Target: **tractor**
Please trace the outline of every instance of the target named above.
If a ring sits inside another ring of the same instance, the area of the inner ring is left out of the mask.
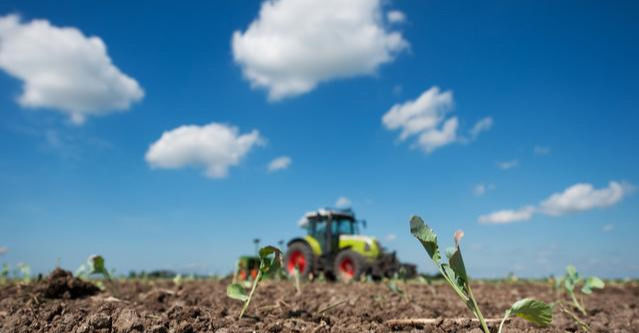
[[[411,264],[404,264],[399,262],[395,252],[387,252],[374,237],[359,235],[359,224],[365,227],[366,222],[362,220],[357,220],[353,211],[349,209],[320,209],[307,213],[300,221],[300,226],[307,231],[305,236],[292,239],[287,243],[288,247],[284,259],[285,270],[290,275],[299,274],[300,278],[305,279],[323,273],[327,278],[345,281],[354,279],[358,280],[363,276],[370,276],[375,280],[392,277],[396,274],[400,274],[405,278],[410,278],[416,276],[416,266]]]

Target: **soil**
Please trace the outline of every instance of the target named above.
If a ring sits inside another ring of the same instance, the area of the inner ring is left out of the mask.
[[[188,333],[193,332],[390,332],[394,331],[417,332],[468,332],[481,333],[479,326],[465,306],[448,286],[443,284],[397,283],[403,294],[392,290],[384,283],[302,283],[302,294],[296,295],[294,283],[287,281],[264,281],[258,286],[253,300],[244,318],[237,319],[242,303],[225,297],[228,280],[217,281],[211,280],[187,281],[179,285],[167,280],[142,281],[138,280],[104,284],[105,290],[101,291],[91,284],[74,278],[67,272],[56,270],[47,279],[27,284],[11,283],[0,287],[0,333],[27,332],[57,332],[61,333],[116,332]],[[585,299],[589,315],[578,317],[590,326],[590,332],[639,332],[639,284],[631,282],[623,284],[612,284]],[[526,297],[533,297],[548,302],[566,298],[557,295],[550,285],[538,282],[497,283],[480,281],[473,284],[473,291],[486,318],[500,319],[505,311],[514,301]],[[573,319],[555,307],[553,322],[550,327],[538,328],[517,317],[506,324],[504,332],[577,332],[580,328]],[[388,320],[430,318],[434,320],[411,324],[389,324]],[[494,333],[497,328],[498,322],[490,325]]]

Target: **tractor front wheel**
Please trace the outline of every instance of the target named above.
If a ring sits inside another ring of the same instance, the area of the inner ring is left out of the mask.
[[[290,244],[287,250],[284,260],[286,271],[290,277],[295,275],[295,269],[297,268],[299,275],[300,279],[306,279],[312,270],[313,258],[313,254],[309,246],[301,242],[295,242]]]
[[[341,252],[337,255],[335,259],[333,271],[336,277],[340,281],[349,281],[353,279],[358,280],[365,270],[365,264],[364,260],[361,255],[356,252],[350,250],[346,250]]]

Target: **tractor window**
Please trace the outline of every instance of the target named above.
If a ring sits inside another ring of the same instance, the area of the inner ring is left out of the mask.
[[[324,221],[316,221],[318,222],[314,223],[314,227],[311,231],[311,236],[312,236],[318,240],[324,239],[325,238],[326,228],[326,222]]]
[[[336,219],[334,224],[333,222],[333,227],[332,232],[335,234],[353,235],[358,233],[355,222],[349,219]]]

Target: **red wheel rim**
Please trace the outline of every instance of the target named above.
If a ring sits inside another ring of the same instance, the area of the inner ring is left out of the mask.
[[[355,274],[355,268],[353,262],[350,258],[344,258],[339,264],[340,273],[342,277],[349,279],[352,278]]]
[[[287,267],[288,271],[290,274],[294,274],[294,271],[296,266],[299,272],[303,272],[305,270],[306,264],[306,259],[304,255],[300,250],[296,250],[291,253],[288,260]]]

